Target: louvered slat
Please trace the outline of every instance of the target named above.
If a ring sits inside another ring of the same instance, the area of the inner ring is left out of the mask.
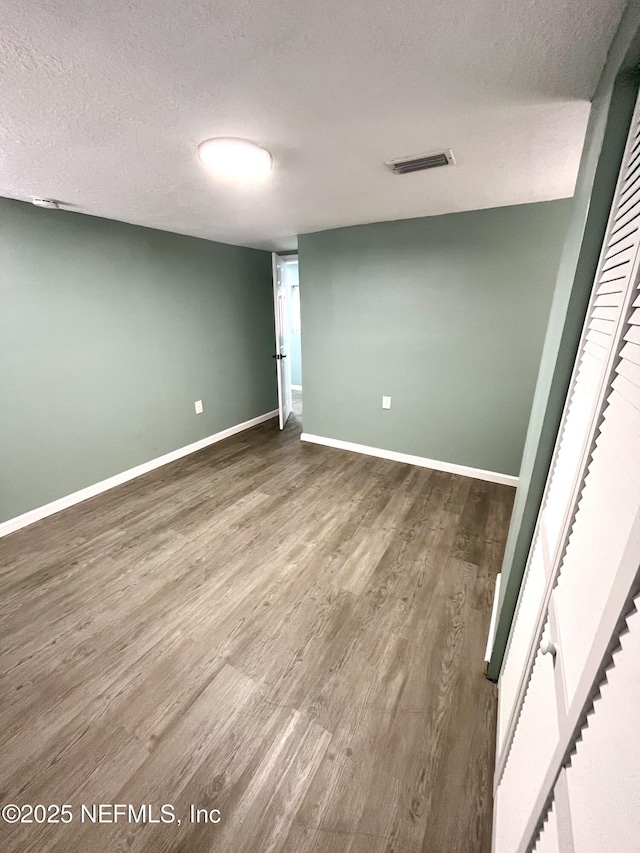
[[[637,383],[631,382],[623,372],[619,372],[619,374],[614,381],[612,387],[620,396],[640,411],[640,396]]]
[[[605,354],[606,354],[606,350],[602,347],[590,340],[585,340],[585,345],[584,347],[585,353],[590,355],[595,358],[599,359],[603,359]]]
[[[627,343],[621,351],[621,356],[633,363],[640,365],[640,346],[635,344]]]
[[[628,178],[624,181],[623,191],[620,197],[622,203],[640,186],[640,154],[636,151],[634,156],[629,165],[631,170]]]
[[[615,321],[619,314],[619,303],[614,306],[607,307],[595,306],[592,312],[592,317],[609,321]],[[607,331],[611,331],[608,328]]]
[[[632,224],[635,224],[640,216],[640,210],[638,210],[636,204],[617,216],[614,224],[613,235],[618,235],[623,229]]]
[[[563,853],[560,849],[559,843],[557,819],[554,803],[550,810],[539,838],[534,848],[533,853]]]
[[[600,282],[597,289],[597,295],[612,293],[621,293],[623,289],[623,279],[618,278],[612,281]]]
[[[633,256],[633,242],[630,243],[628,238],[620,238],[610,249],[605,259],[605,267],[609,267],[619,262],[631,260]]]
[[[612,325],[613,321],[595,318],[593,315],[589,323],[589,329],[592,329],[610,335],[613,329]]]
[[[609,294],[603,294],[597,297],[594,304],[599,307],[601,306],[606,307],[614,307],[619,305],[621,299],[621,295],[620,291]]]
[[[608,345],[610,341],[610,336],[597,330],[590,329],[587,335],[587,340],[591,341],[598,345],[608,351]]]
[[[636,344],[636,345],[640,345],[640,327],[633,326],[629,328],[624,337],[625,341]]]
[[[628,228],[620,230],[616,235],[611,237],[605,257],[607,259],[620,249],[623,244],[626,248],[628,242],[638,230],[638,226],[637,223],[632,223]]]
[[[622,357],[616,368],[617,373],[625,377],[628,381],[633,383],[636,387],[640,387],[640,364],[636,364],[628,359],[623,357]]]
[[[621,220],[626,216],[632,214],[637,214],[636,206],[640,200],[640,187],[637,185],[631,185],[628,192],[626,189],[625,192],[621,197],[616,221]]]

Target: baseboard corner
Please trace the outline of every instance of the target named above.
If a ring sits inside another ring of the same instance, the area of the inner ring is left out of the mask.
[[[302,432],[299,438],[303,441],[386,459],[407,464],[460,475],[508,486],[517,487],[519,478],[514,476],[454,463],[445,462],[415,455],[355,443]]]

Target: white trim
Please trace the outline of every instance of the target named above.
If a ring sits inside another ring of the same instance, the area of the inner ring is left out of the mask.
[[[498,573],[496,578],[493,603],[489,630],[485,655],[484,659],[485,663],[489,662],[493,648],[495,637],[497,619],[498,603],[500,591],[501,577],[501,573]]]
[[[291,386],[292,390],[302,390],[302,385],[300,385],[292,384]]]
[[[0,524],[0,538],[40,520],[135,478],[164,465],[260,424],[277,416],[279,410],[274,410],[226,429],[127,470],[116,475],[1,523]]]
[[[279,429],[282,430],[285,425],[284,413],[285,403],[283,393],[282,362],[280,358],[280,328],[278,310],[278,293],[279,275],[278,264],[279,256],[276,252],[272,252],[272,284],[273,292],[274,322],[276,373],[276,378],[278,401],[278,409]]]
[[[457,464],[435,460],[427,458],[399,452],[377,448],[345,441],[315,435],[303,432],[300,437],[304,441],[355,452],[377,457],[445,472],[457,474],[487,481],[515,487],[518,485],[518,477]]]

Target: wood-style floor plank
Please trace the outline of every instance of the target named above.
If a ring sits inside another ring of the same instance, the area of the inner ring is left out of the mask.
[[[0,849],[8,853],[88,851],[286,853],[489,853],[492,799],[496,690],[481,673],[495,578],[502,557],[513,497],[511,488],[299,442],[300,420],[298,408],[282,435],[271,422],[174,463],[0,540],[0,790],[2,803],[71,803],[75,817],[71,825],[0,824]],[[163,804],[171,804],[180,823],[82,823],[80,804],[149,804],[156,819]],[[220,823],[190,823],[189,807],[220,810]]]

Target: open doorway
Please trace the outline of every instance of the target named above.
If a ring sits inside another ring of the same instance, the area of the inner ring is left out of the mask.
[[[300,428],[302,424],[302,382],[300,292],[298,258],[297,254],[281,255],[274,253],[273,259],[274,300],[275,318],[277,379],[278,385],[279,420],[280,430],[284,428],[291,416]]]

